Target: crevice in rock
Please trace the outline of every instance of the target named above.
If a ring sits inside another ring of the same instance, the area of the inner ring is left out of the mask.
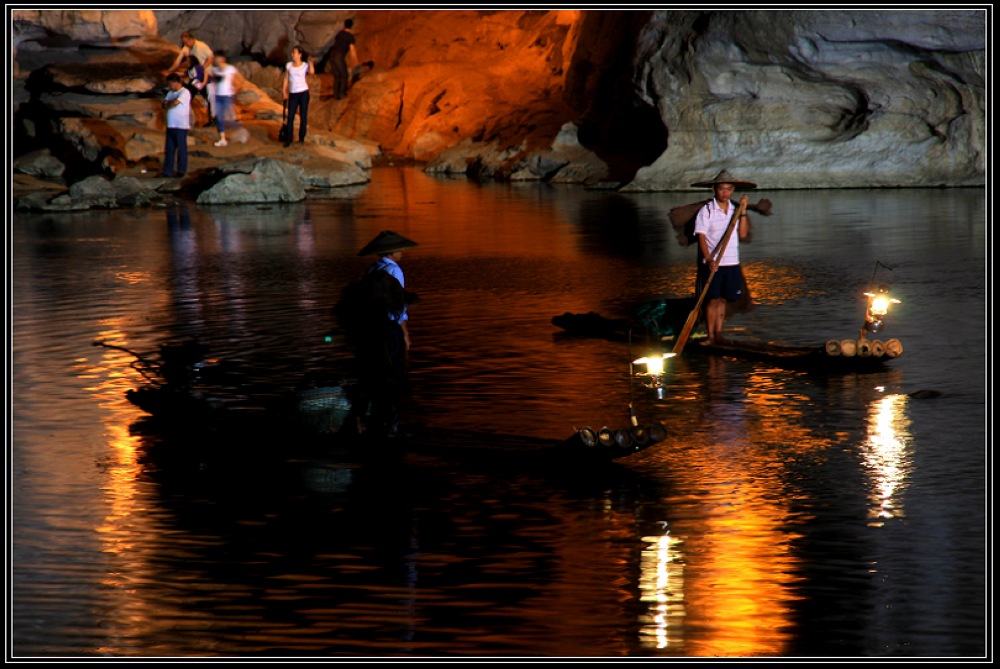
[[[403,120],[403,115],[405,96],[405,84],[403,84],[400,90],[399,99],[396,122],[394,130],[398,130],[402,124]]]
[[[433,98],[430,103],[428,111],[427,116],[431,116],[436,114],[441,111],[437,104],[446,94],[447,90],[443,90]]]
[[[407,49],[400,47],[396,53],[394,58],[389,66],[389,69],[393,69],[399,66],[401,62],[402,58]]]
[[[40,147],[46,147],[51,154],[66,166],[63,177],[65,183],[70,183],[101,172],[99,159],[85,159],[76,147],[56,130],[59,126],[61,118],[69,116],[53,111],[40,102],[42,94],[53,90],[54,86],[47,70],[43,68],[32,73],[25,82],[25,89],[30,95],[30,99],[22,104],[15,114],[13,122],[15,157]]]
[[[579,113],[578,136],[581,145],[592,151],[608,165],[610,181],[629,182],[638,169],[655,161],[666,150],[668,134],[658,110],[640,97],[633,79],[637,75],[634,60],[640,32],[649,19],[650,12],[593,11],[587,13],[580,28],[577,48],[567,74],[565,100]]]
[[[871,105],[868,95],[861,89],[857,87],[849,87],[849,91],[855,99],[855,104],[853,108],[844,110],[837,123],[832,129],[836,134],[836,141],[848,141],[864,133],[869,127],[868,120],[872,113]]]

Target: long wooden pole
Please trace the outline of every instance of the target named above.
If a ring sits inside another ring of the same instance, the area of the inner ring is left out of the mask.
[[[672,352],[677,355],[682,352],[687,340],[697,321],[699,312],[718,267],[717,263],[721,260],[732,234],[737,227],[746,209],[746,202],[741,197],[741,203],[731,220],[721,243],[713,255],[712,268],[701,293],[681,332],[676,339]]]

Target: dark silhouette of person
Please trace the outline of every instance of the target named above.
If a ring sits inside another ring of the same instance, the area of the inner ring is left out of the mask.
[[[353,63],[352,67],[357,66],[358,58],[355,45],[356,39],[352,32],[353,20],[348,18],[344,23],[344,28],[336,34],[329,56],[334,80],[334,99],[345,99],[347,94],[350,78],[347,60],[349,55]]]
[[[357,375],[362,396],[356,411],[369,430],[376,434],[395,436],[400,434],[401,406],[407,391],[406,359],[410,346],[407,306],[417,303],[417,296],[405,290],[402,268],[398,264],[405,249],[413,248],[418,244],[390,230],[384,230],[358,253],[362,256],[378,254],[378,259],[367,269],[362,279],[349,285],[333,313],[346,332],[348,340],[356,350]]]

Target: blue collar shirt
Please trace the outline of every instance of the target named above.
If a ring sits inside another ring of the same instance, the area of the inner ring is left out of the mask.
[[[401,286],[405,287],[404,275],[402,269],[395,261],[388,257],[382,257],[369,268],[368,272],[385,271],[399,281]],[[405,305],[400,313],[389,312],[389,319],[397,322],[403,322],[408,320],[408,315]]]

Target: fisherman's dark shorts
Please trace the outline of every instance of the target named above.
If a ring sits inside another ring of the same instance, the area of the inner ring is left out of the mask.
[[[739,264],[730,266],[720,266],[714,276],[705,297],[706,302],[723,297],[729,302],[737,301],[742,298],[743,285],[742,274]],[[698,291],[703,290],[710,271],[709,267],[704,264],[699,264],[698,271]]]

